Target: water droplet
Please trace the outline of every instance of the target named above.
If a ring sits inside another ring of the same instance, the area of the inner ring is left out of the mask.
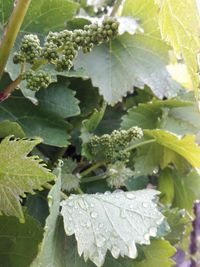
[[[73,202],[71,201],[69,201],[68,204],[69,207],[73,207]]]
[[[157,228],[155,227],[151,227],[149,230],[149,235],[153,236],[154,238],[156,236],[157,232]]]
[[[83,201],[83,199],[79,199],[78,202],[79,206],[84,210],[87,210],[88,206],[86,202]]]
[[[106,195],[111,195],[111,192],[109,191],[107,191],[103,194]]]
[[[100,230],[102,227],[103,229],[103,224],[101,222],[99,225]]]
[[[52,196],[48,196],[48,201],[49,207],[51,207],[53,203],[53,197]]]
[[[125,210],[121,210],[120,214],[121,218],[126,218],[126,215]]]
[[[126,192],[126,197],[129,199],[135,199],[135,195],[133,193],[129,192],[127,194]]]
[[[94,208],[94,204],[92,202],[90,205],[91,208]]]
[[[146,208],[148,207],[148,203],[144,202],[143,201],[142,205],[145,209]]]
[[[132,205],[130,205],[130,209],[133,209],[135,207]]]
[[[89,221],[87,221],[86,226],[88,228],[90,228],[91,224],[91,222]]]
[[[91,217],[95,219],[96,217],[97,219],[98,214],[95,212],[91,212]]]
[[[114,258],[118,258],[120,253],[120,249],[116,246],[113,246],[111,250],[111,253]]]
[[[101,246],[102,248],[106,240],[104,237],[99,237],[97,240],[96,244],[98,248],[99,247],[100,248]]]
[[[67,218],[70,220],[68,221],[72,221],[72,217]]]
[[[135,242],[132,242],[132,244],[128,246],[129,254],[127,255],[131,258],[135,258],[137,254],[137,250],[135,244]]]

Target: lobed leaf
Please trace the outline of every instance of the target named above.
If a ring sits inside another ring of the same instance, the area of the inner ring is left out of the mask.
[[[16,216],[23,221],[24,217],[21,204],[20,205],[21,197],[25,197],[25,193],[29,193],[33,194],[35,190],[41,190],[43,184],[54,179],[54,175],[47,170],[44,164],[42,164],[40,159],[36,157],[27,157],[27,156],[37,144],[42,141],[39,139],[31,140],[17,139],[13,140],[7,137],[0,143],[0,164],[1,168],[0,173],[0,212],[6,215]]]

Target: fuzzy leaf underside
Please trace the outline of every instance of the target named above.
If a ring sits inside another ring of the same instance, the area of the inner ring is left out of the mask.
[[[132,192],[117,191],[112,193],[108,192],[103,194],[83,195],[72,195],[66,200],[61,203],[62,208],[61,213],[64,219],[64,225],[66,234],[71,235],[75,234],[76,239],[78,243],[78,252],[80,256],[83,254],[85,260],[89,259],[94,262],[97,266],[102,266],[105,260],[107,250],[110,250],[113,257],[117,258],[120,256],[127,256],[131,258],[136,258],[137,254],[136,243],[141,244],[150,244],[150,236],[156,236],[157,228],[161,223],[163,219],[163,215],[157,210],[155,201],[153,201],[158,192],[159,191],[149,189]]]

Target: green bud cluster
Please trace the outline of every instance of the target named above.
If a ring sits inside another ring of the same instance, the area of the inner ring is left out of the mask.
[[[16,64],[26,62],[32,64],[33,64],[36,59],[40,58],[41,50],[39,37],[38,39],[37,35],[29,34],[30,35],[25,35],[22,40],[21,46],[19,52],[14,54],[13,62]]]
[[[103,135],[99,137],[99,136],[94,135],[90,140],[87,145],[88,149],[92,156],[98,159],[99,160],[104,160],[108,163],[112,163],[116,161],[121,161],[126,162],[129,160],[130,152],[125,150],[134,139],[140,139],[143,135],[143,133],[141,129],[137,127],[133,127],[128,130],[114,130],[110,135],[106,134]]]
[[[27,84],[27,88],[28,88],[33,91],[38,91],[38,90],[43,88],[47,88],[51,81],[51,77],[50,76],[47,72],[41,71],[35,72],[31,70],[25,72],[23,76],[23,80],[26,80]]]
[[[45,59],[50,63],[54,65],[57,71],[62,71],[69,70],[73,65],[73,61],[81,48],[84,53],[90,52],[95,45],[99,45],[104,42],[107,42],[117,36],[118,32],[119,23],[115,18],[109,17],[105,17],[100,25],[96,23],[89,25],[85,25],[84,29],[71,31],[66,30],[59,32],[50,32],[47,36],[44,43],[43,47],[40,46],[40,42],[37,36],[32,34],[24,36],[22,42],[19,52],[15,54],[13,60],[15,64],[26,62],[32,64],[34,64],[36,60],[40,60]]]
[[[82,45],[82,49],[84,53],[90,52],[94,45],[99,45],[106,42],[110,41],[110,40],[115,38],[118,34],[118,31],[119,23],[115,18],[109,17],[105,17],[102,23],[102,25],[99,25],[96,23],[89,25],[85,25],[84,28],[84,35],[83,33],[84,38],[84,42]]]

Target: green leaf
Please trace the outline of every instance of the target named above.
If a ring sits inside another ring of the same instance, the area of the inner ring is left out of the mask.
[[[0,216],[0,266],[11,267],[25,267],[29,266],[34,257],[37,255],[38,245],[42,238],[42,234],[43,230],[37,221],[30,217],[26,215],[26,221],[22,224],[14,217]]]
[[[62,267],[64,266],[63,262],[62,253],[64,250],[60,241],[60,243],[58,242],[59,232],[59,213],[60,201],[61,179],[61,174],[60,165],[57,170],[58,176],[55,184],[49,193],[48,196],[49,205],[50,213],[46,220],[45,230],[42,242],[40,245],[40,249],[38,254],[35,260],[32,262],[31,267],[39,267],[37,266],[44,267],[50,266],[57,267]]]
[[[7,120],[0,122],[0,138],[3,138],[9,135],[13,135],[20,138],[25,137],[24,131],[23,131],[21,127],[18,123],[9,121],[10,120]]]
[[[97,110],[95,109],[92,115],[87,119],[82,122],[81,134],[81,138],[83,143],[87,143],[89,140],[92,134],[95,130],[101,121],[104,115],[106,109],[106,105],[104,102],[100,110]]]
[[[159,164],[161,159],[163,155],[163,147],[156,143],[152,143],[152,144],[145,145],[139,148],[137,156],[133,158],[134,162],[134,164],[135,174],[138,176],[142,175],[146,175],[150,174],[157,173]]]
[[[79,6],[78,4],[71,0],[55,0],[51,1],[47,0],[42,0],[38,3],[37,1],[31,1],[31,3],[28,11],[25,18],[24,22],[22,26],[22,30],[25,32],[48,33],[46,32],[52,31],[63,30],[66,20],[70,19],[75,15],[77,10]]]
[[[159,20],[159,24],[162,35],[173,47],[177,55],[182,55],[184,59],[191,77],[196,96],[198,96],[198,91],[199,81],[198,77],[197,54],[200,46],[199,31],[200,22],[196,2],[195,0],[185,0],[179,1],[167,0],[159,1],[161,0],[156,0],[160,8]]]
[[[16,122],[21,126],[27,137],[33,137],[38,136],[42,138],[44,143],[50,145],[61,147],[67,146],[69,137],[68,133],[69,127],[67,123],[61,118],[52,114],[47,113],[47,112],[38,106],[33,105],[31,102],[20,96],[12,96],[0,105],[0,121],[8,120]]]
[[[94,48],[92,52],[87,55],[80,54],[75,61],[75,69],[83,67],[90,78],[92,79],[93,85],[99,88],[100,93],[109,104],[113,105],[122,99],[122,97],[127,95],[128,92],[132,92],[134,87],[143,88],[145,84],[150,87],[156,96],[160,98],[167,97],[172,97],[181,88],[171,77],[166,68],[166,64],[168,63],[168,47],[161,39],[157,22],[157,8],[153,1],[140,0],[132,1],[125,1],[125,4],[122,16],[129,16],[139,20],[144,31],[144,33],[138,33],[133,36],[126,34],[117,38],[109,44]],[[146,16],[146,12],[148,9],[148,16]],[[94,66],[93,62],[98,62]]]
[[[155,138],[157,143],[166,147],[177,153],[187,160],[193,167],[200,167],[200,148],[195,142],[195,136],[191,135],[185,135],[185,136],[181,138],[178,136],[167,131],[161,130],[145,130],[145,134],[148,136]]]
[[[8,137],[1,142],[0,147],[0,164],[1,168],[0,173],[0,212],[6,215],[16,216],[22,221],[24,220],[24,216],[22,210],[21,203],[20,205],[21,197],[25,197],[25,193],[29,193],[33,194],[35,189],[41,190],[43,184],[54,179],[54,175],[47,170],[44,164],[41,163],[41,160],[33,156],[28,158],[27,156],[32,150],[34,146],[35,146],[42,141],[38,139],[32,140],[24,140],[22,139],[12,140]]]
[[[61,213],[63,215],[65,231],[67,235],[71,235],[75,234],[78,244],[78,252],[80,256],[83,254],[85,260],[89,259],[98,266],[102,266],[105,260],[107,250],[110,250],[113,257],[118,259],[119,255],[132,258],[136,258],[137,254],[136,243],[143,244],[150,244],[150,236],[156,236],[157,228],[163,220],[163,216],[157,209],[153,200],[158,193],[157,191],[149,189],[132,192],[108,192],[104,194],[76,195],[72,195],[66,200],[61,203],[62,208]]]
[[[160,199],[163,204],[167,205],[167,204],[171,205],[173,201],[174,197],[174,186],[173,177],[170,169],[165,169],[159,174],[158,185],[158,189],[162,194]]]
[[[174,266],[175,262],[170,258],[175,254],[176,250],[173,246],[171,246],[169,242],[165,240],[153,240],[150,246],[143,247],[143,252],[145,256],[145,259],[144,259],[140,262],[135,263],[133,266],[136,267],[155,267],[159,266],[166,267]]]
[[[36,95],[38,99],[40,107],[41,108],[45,111],[51,114],[51,113],[62,118],[66,118],[76,116],[80,114],[80,110],[78,104],[79,103],[78,99],[74,97],[75,93],[75,92],[69,89],[65,83],[52,83],[48,88],[44,90],[40,90]]]
[[[176,173],[175,172],[173,177],[174,179],[175,196],[173,204],[176,207],[183,208],[187,210],[191,213],[192,213],[193,202],[199,199],[200,193],[200,175],[198,171],[199,170],[191,170],[191,172],[185,176],[181,174]]]
[[[171,246],[168,241],[162,240],[152,240],[151,245],[147,246],[139,246],[139,253],[138,257],[134,260],[127,258],[122,258],[114,259],[110,254],[107,254],[105,262],[103,267],[136,267],[146,266],[155,267],[160,266],[171,267],[174,262],[169,258],[175,253],[175,249]],[[90,261],[85,262],[83,257],[79,257],[76,246],[75,239],[76,238],[68,237],[65,244],[67,256],[66,257],[68,266],[73,267],[95,267],[95,265]],[[152,252],[152,257],[149,256]]]
[[[71,190],[75,189],[79,188],[80,179],[81,178],[77,175],[72,174],[73,171],[77,165],[71,158],[68,158],[63,160],[62,173],[61,175],[62,179],[62,189],[67,191],[68,192],[73,191]]]
[[[121,123],[122,128],[127,129],[132,128],[130,127],[136,126],[140,127],[144,129],[153,129],[157,127],[159,117],[161,117],[163,108],[168,108],[190,106],[192,105],[192,102],[188,101],[179,100],[173,99],[169,100],[154,100],[150,102],[146,103],[139,104],[138,106],[134,106],[134,107],[128,110],[128,114],[122,117],[122,125]]]

